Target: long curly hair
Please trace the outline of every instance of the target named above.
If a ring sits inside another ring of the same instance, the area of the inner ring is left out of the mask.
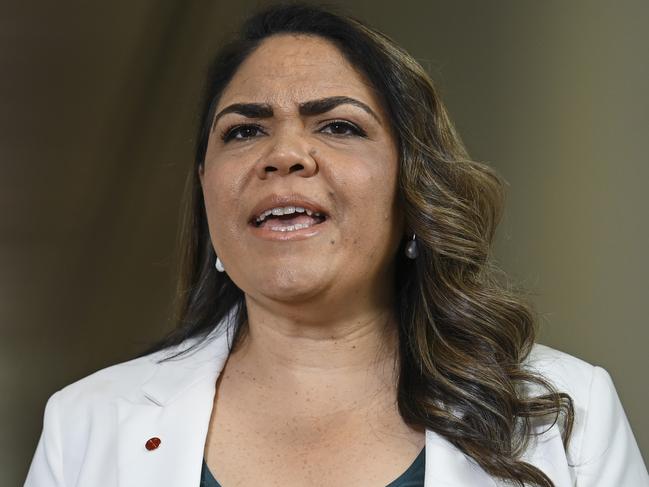
[[[243,292],[227,276],[214,270],[215,253],[209,237],[205,208],[197,168],[203,165],[213,116],[221,94],[242,62],[270,35],[289,33],[319,36],[333,43],[379,92],[397,138],[399,153],[398,195],[404,208],[406,227],[416,234],[419,256],[413,260],[404,257],[403,247],[396,255],[395,292],[399,331],[399,375],[397,390],[399,413],[407,424],[437,432],[478,463],[490,475],[522,485],[553,487],[553,483],[541,470],[520,459],[535,431],[536,421],[553,425],[559,421],[566,450],[575,414],[570,396],[556,391],[550,382],[522,366],[535,341],[536,332],[532,310],[492,263],[492,241],[503,209],[503,180],[488,166],[470,159],[431,80],[419,63],[387,36],[357,20],[320,7],[296,4],[270,7],[247,19],[237,38],[220,49],[214,59],[206,84],[194,165],[188,178],[180,247],[182,253],[177,298],[177,327],[139,356],[145,355],[179,344],[192,337],[199,339],[197,344],[233,311],[236,325],[231,346],[235,348],[247,331],[247,316]],[[528,398],[530,386],[545,393]]]

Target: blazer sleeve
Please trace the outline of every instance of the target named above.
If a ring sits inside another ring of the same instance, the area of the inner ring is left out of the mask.
[[[583,421],[583,432],[580,443],[576,466],[577,478],[576,487],[649,487],[649,477],[639,449],[611,378],[605,369],[595,366],[593,370],[587,407]]]
[[[58,413],[58,393],[54,393],[47,401],[44,414],[43,427],[40,438],[25,481],[24,487],[64,487],[62,452],[62,441],[61,431]]]

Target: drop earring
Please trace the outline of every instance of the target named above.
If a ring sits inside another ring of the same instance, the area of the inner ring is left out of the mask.
[[[409,241],[406,246],[405,251],[405,255],[410,259],[416,259],[419,255],[417,243],[415,234],[413,232],[412,240]]]
[[[224,268],[222,263],[219,257],[217,255],[215,265],[216,270],[220,272],[224,272]]]

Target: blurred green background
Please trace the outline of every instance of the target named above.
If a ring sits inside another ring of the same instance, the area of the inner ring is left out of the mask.
[[[5,3],[0,21],[0,93],[2,108],[0,139],[0,333],[0,486],[22,485],[38,439],[46,399],[57,389],[98,369],[126,359],[168,329],[175,270],[175,237],[183,182],[191,163],[200,89],[207,62],[218,43],[260,2],[172,1],[57,2],[27,1]],[[649,323],[644,306],[648,303],[649,198],[645,189],[649,180],[649,61],[649,1],[598,1],[469,0],[376,2],[348,0],[337,4],[392,36],[422,62],[436,81],[473,158],[493,164],[509,183],[507,211],[498,236],[497,257],[502,266],[530,292],[541,318],[541,342],[605,367],[612,375],[645,459],[649,450],[649,419],[646,415]]]

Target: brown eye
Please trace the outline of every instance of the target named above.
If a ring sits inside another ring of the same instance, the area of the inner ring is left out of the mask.
[[[222,140],[227,143],[232,140],[243,140],[255,137],[264,132],[262,130],[258,125],[250,124],[245,125],[238,125],[230,128],[226,130],[222,136]]]
[[[321,129],[323,132],[333,134],[331,135],[346,136],[358,136],[365,137],[366,135],[364,131],[355,125],[351,123],[346,121],[342,121],[338,120],[329,123]]]

